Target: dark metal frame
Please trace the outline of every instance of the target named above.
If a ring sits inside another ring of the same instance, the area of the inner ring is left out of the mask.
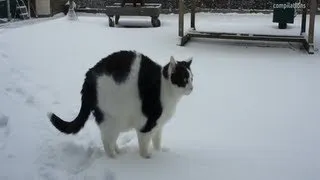
[[[298,42],[302,43],[304,47],[309,54],[314,54],[315,49],[314,44],[314,37],[315,17],[317,9],[317,0],[303,0],[303,2],[306,6],[302,11],[302,15],[301,30],[300,35],[293,36],[285,35],[276,35],[260,34],[238,33],[213,32],[197,31],[195,27],[195,0],[192,0],[191,7],[191,20],[190,24],[191,28],[185,34],[184,29],[184,17],[185,11],[184,0],[179,0],[179,27],[178,32],[181,39],[180,46],[184,46],[191,38],[213,38],[222,39],[245,40],[249,40],[268,41],[291,42]],[[308,10],[307,3],[310,3],[309,16],[310,16],[309,21],[309,27],[308,34],[306,34],[306,18]]]

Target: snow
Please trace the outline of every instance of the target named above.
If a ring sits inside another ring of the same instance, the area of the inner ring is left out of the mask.
[[[0,179],[105,179],[111,180],[134,179],[210,179],[229,180],[233,179],[254,180],[315,180],[320,178],[320,123],[319,119],[320,115],[320,61],[318,49],[314,55],[308,55],[294,43],[274,43],[193,39],[184,47],[177,46],[178,40],[178,15],[160,15],[162,26],[158,28],[150,28],[150,19],[143,17],[120,17],[120,28],[110,28],[106,17],[85,15],[79,16],[79,21],[68,21],[66,17],[56,17],[38,21],[9,23],[1,26],[0,32]],[[168,62],[171,54],[179,60],[193,55],[194,90],[192,94],[183,98],[177,109],[176,113],[164,130],[163,142],[168,151],[154,153],[152,159],[143,159],[139,156],[135,132],[122,133],[118,143],[125,151],[115,159],[107,158],[104,152],[98,129],[91,116],[85,127],[79,134],[67,136],[58,132],[50,123],[46,115],[51,110],[67,120],[73,119],[78,112],[80,104],[80,92],[85,72],[101,58],[120,49],[136,50],[144,53],[162,65]],[[198,13],[197,17],[197,30],[211,30],[233,32],[278,34],[284,32],[291,34],[298,34],[301,17],[297,16],[293,25],[289,25],[287,30],[278,30],[276,24],[272,23],[272,15],[261,14],[247,15]],[[320,38],[319,23],[316,23],[315,41],[316,47],[320,46]],[[189,27],[189,13],[185,17],[185,29]],[[135,26],[128,29],[122,26]],[[134,27],[140,24],[143,28]]]

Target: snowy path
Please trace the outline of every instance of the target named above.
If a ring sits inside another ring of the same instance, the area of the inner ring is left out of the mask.
[[[231,180],[235,179],[252,180],[315,180],[320,178],[320,130],[320,95],[320,63],[319,52],[312,56],[305,55],[293,44],[263,44],[264,48],[252,42],[232,42],[201,40],[194,40],[184,47],[177,46],[177,15],[162,15],[162,24],[161,28],[108,28],[106,17],[80,17],[80,21],[71,23],[62,18],[41,22],[31,25],[0,29],[0,179],[45,179],[86,179],[109,180],[136,179],[208,179]],[[126,151],[116,159],[108,159],[104,153],[98,130],[91,117],[82,131],[75,136],[65,136],[54,129],[45,115],[49,111],[55,112],[65,119],[70,120],[77,114],[80,103],[80,91],[85,71],[103,56],[120,49],[134,49],[144,53],[162,64],[166,63],[171,54],[178,58],[194,56],[193,68],[195,84],[195,91],[188,97],[184,98],[178,108],[175,116],[165,129],[163,140],[169,151],[155,153],[152,159],[143,159],[138,155],[136,134],[132,132],[122,134],[118,143]],[[279,33],[268,15],[242,15],[240,16],[199,14],[199,24],[203,29],[232,30],[250,32],[255,29],[262,32]],[[299,17],[294,25],[290,26],[289,33],[299,32]],[[316,24],[317,28],[316,37],[317,47],[320,47],[320,25]],[[145,26],[149,25],[149,18],[143,19],[138,22]],[[128,20],[121,20],[122,24],[134,24]]]

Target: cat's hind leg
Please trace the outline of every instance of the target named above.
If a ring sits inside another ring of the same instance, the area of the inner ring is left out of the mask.
[[[160,151],[161,149],[161,140],[162,130],[160,127],[158,130],[154,132],[154,134],[152,138],[152,143],[155,150]]]
[[[154,133],[153,138],[152,136],[152,141],[153,147],[156,151],[167,152],[169,151],[169,148],[162,146],[162,128],[157,129]]]
[[[112,123],[102,122],[106,124],[100,124],[101,137],[105,152],[111,158],[116,158],[116,154],[121,152],[117,144],[117,140],[120,133],[120,132],[117,128],[110,125]],[[109,121],[111,121],[111,119],[106,120]]]

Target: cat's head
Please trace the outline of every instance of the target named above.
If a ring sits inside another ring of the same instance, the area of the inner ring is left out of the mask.
[[[172,55],[170,58],[170,62],[166,65],[165,70],[167,71],[163,74],[177,90],[186,95],[188,95],[192,92],[193,88],[193,74],[191,70],[191,66],[193,58],[191,57],[185,60],[181,61],[176,61]]]

